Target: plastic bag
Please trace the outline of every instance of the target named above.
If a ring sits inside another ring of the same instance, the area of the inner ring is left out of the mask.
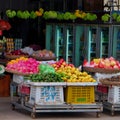
[[[55,71],[54,67],[50,66],[52,65],[46,64],[40,64],[39,67],[39,71],[42,73],[54,73]]]

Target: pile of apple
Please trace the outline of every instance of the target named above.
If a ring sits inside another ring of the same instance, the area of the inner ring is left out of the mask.
[[[6,70],[8,71],[12,71],[17,72],[23,74],[35,74],[39,72],[38,67],[40,63],[34,59],[33,58],[29,58],[21,57],[19,58],[18,58],[14,60],[12,60],[7,63]]]
[[[44,49],[45,50],[39,50],[34,52],[32,55],[34,58],[51,58],[55,57],[55,55],[52,51]]]
[[[60,59],[60,60],[53,64],[52,65],[55,69],[57,73],[62,73],[65,75],[61,78],[66,82],[96,82],[96,80],[92,78],[93,77],[86,72],[80,72],[78,68],[77,68],[72,64],[68,64],[62,59]]]
[[[108,57],[110,58],[99,58],[93,59],[93,60],[89,62],[86,60],[84,60],[83,66],[86,67],[93,67],[98,68],[111,69],[120,69],[120,62],[114,58],[112,57]]]

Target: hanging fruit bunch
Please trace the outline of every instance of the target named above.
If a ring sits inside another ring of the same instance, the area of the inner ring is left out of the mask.
[[[120,22],[120,14],[115,12],[115,13],[112,14],[112,17],[113,21]]]
[[[110,18],[110,15],[107,13],[106,13],[101,16],[101,20],[104,22],[108,22]]]
[[[55,11],[49,10],[51,11],[45,11],[43,15],[43,18],[47,20],[48,19],[56,19],[57,17],[57,12]]]
[[[80,10],[75,10],[75,13],[74,13],[77,18],[79,18],[83,19],[86,15],[86,13]]]
[[[10,18],[12,18],[16,16],[16,12],[17,11],[8,9],[7,11],[6,9],[6,15]]]
[[[86,13],[86,16],[82,19],[86,20],[93,21],[97,19],[97,15],[93,13]]]
[[[25,11],[18,10],[17,12],[17,16],[18,18],[27,19],[31,16],[30,15],[29,11],[25,10]]]
[[[36,10],[35,13],[38,17],[42,16],[44,11],[44,9],[43,8],[39,8],[39,10]]]
[[[74,20],[78,17],[74,16],[76,15],[70,12],[65,12],[64,15],[64,20]]]
[[[22,11],[23,10],[16,10],[18,11],[8,9],[7,11],[6,9],[6,14],[8,18],[12,18],[17,17],[23,19],[30,19],[28,18],[33,19],[34,19],[38,17],[43,15],[44,10],[42,8],[38,8],[40,9],[35,11],[34,10],[30,11],[26,10]]]

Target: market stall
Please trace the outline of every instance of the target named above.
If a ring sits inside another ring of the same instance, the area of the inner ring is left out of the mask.
[[[31,112],[31,118],[35,118],[37,113],[48,112],[95,112],[98,118],[99,116],[100,118],[100,114],[102,111],[103,106],[102,106],[101,102],[96,102],[95,99],[95,86],[98,84],[94,78],[86,72],[82,72],[77,68],[75,68],[73,64],[69,64],[67,63],[62,59],[58,61],[51,61],[46,63],[45,61],[38,61],[33,58],[20,58],[14,61],[12,60],[8,63],[6,67],[6,71],[13,73],[13,81],[11,84],[11,101],[13,109],[17,108],[21,108],[27,110]]]
[[[86,62],[84,64],[84,70],[90,73],[92,73],[92,74],[96,79],[98,81],[98,85],[96,89],[96,92],[98,96],[100,101],[102,101],[103,105],[103,108],[111,111],[111,115],[114,115],[115,113],[115,111],[120,111],[120,102],[119,98],[120,94],[119,96],[120,89],[119,91],[120,87],[120,65],[119,61],[116,60],[112,57],[108,58],[102,59],[104,58],[94,59],[95,60],[91,61],[91,64],[90,64]]]

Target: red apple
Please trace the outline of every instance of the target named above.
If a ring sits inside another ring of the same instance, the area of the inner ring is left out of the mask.
[[[104,68],[105,66],[104,62],[100,61],[102,62],[99,62],[98,67],[100,68]]]
[[[65,60],[61,58],[59,61],[61,63],[65,62],[63,61]]]
[[[84,58],[83,65],[83,66],[87,65],[88,61],[85,59]]]
[[[74,65],[73,64],[69,64],[69,66],[74,67]]]
[[[94,61],[90,61],[90,65],[94,65]]]
[[[118,65],[119,67],[120,62],[118,61],[116,61],[116,65]]]

